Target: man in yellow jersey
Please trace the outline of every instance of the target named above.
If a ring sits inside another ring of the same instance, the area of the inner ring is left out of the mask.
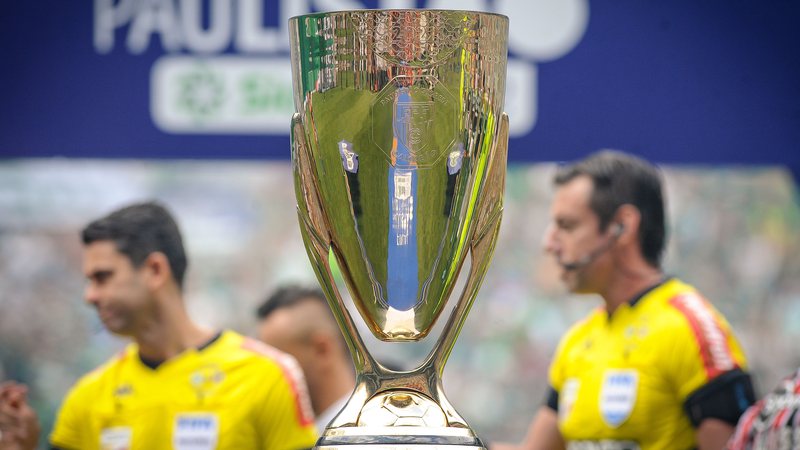
[[[343,407],[355,388],[354,366],[346,344],[322,291],[318,288],[308,288],[297,286],[283,286],[273,292],[259,308],[256,313],[259,320],[258,337],[264,342],[288,353],[295,357],[303,370],[308,384],[312,407],[317,418],[316,423],[317,430],[322,433],[327,425]]]
[[[154,202],[126,207],[89,224],[82,233],[85,250],[83,269],[88,281],[85,292],[86,302],[96,308],[105,327],[113,333],[131,338],[133,343],[102,366],[82,378],[70,391],[63,403],[50,439],[52,448],[81,450],[90,449],[130,450],[147,449],[261,449],[292,450],[311,447],[317,438],[302,373],[292,357],[259,342],[229,331],[218,332],[198,325],[188,317],[181,292],[187,264],[179,228],[167,210]],[[0,423],[29,426],[31,421],[13,415],[24,410],[18,387],[11,386],[16,404],[0,404]],[[34,448],[28,441],[24,447],[18,437],[30,434],[3,428],[0,448]]]
[[[723,449],[741,413],[753,402],[754,395],[744,355],[726,320],[691,286],[663,274],[660,262],[666,236],[661,176],[656,168],[639,158],[613,151],[603,151],[575,164],[561,167],[555,177],[556,192],[551,207],[551,223],[544,238],[544,249],[554,257],[561,268],[561,279],[572,293],[599,294],[605,303],[582,321],[573,326],[562,339],[550,367],[548,399],[539,410],[521,447],[497,444],[491,450],[514,448],[588,450]]]

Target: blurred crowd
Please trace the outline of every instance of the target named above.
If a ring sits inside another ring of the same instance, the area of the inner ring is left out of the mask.
[[[81,161],[56,159],[0,163],[0,379],[13,379],[29,383],[31,402],[41,418],[43,433],[48,433],[62,397],[75,380],[121,348],[124,342],[106,332],[91,309],[82,301],[81,245],[77,233],[89,220],[133,201],[156,198],[171,207],[182,227],[190,259],[185,294],[192,317],[204,324],[255,335],[255,310],[267,293],[285,282],[316,283],[297,226],[289,162],[200,162]],[[793,344],[800,336],[800,206],[795,181],[785,169],[745,167],[709,168],[665,166],[670,233],[664,271],[697,286],[731,322],[748,355],[759,395],[766,393],[781,377],[800,365],[800,353]],[[600,300],[567,295],[556,274],[557,266],[540,249],[546,223],[554,164],[509,166],[503,224],[493,263],[445,370],[444,384],[450,400],[486,440],[521,438],[545,394],[547,368],[559,338],[569,326],[599,304]],[[375,344],[376,355],[393,361],[418,358],[422,351],[411,346],[391,350]]]

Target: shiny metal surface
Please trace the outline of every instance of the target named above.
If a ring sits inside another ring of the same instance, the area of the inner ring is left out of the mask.
[[[290,19],[290,33],[296,113],[292,121],[292,154],[300,222],[306,248],[353,355],[359,380],[352,398],[326,431],[319,446],[364,443],[385,445],[409,435],[409,444],[465,445],[480,448],[480,442],[443,395],[440,381],[441,372],[489,264],[500,224],[508,138],[508,117],[502,112],[506,70],[508,19],[499,15],[461,11],[423,10],[367,10],[314,14]],[[460,296],[431,354],[419,369],[396,373],[377,365],[367,351],[333,281],[328,258],[335,257],[361,317],[378,339],[390,342],[414,342],[426,337],[447,303],[467,254],[472,258],[464,292]],[[385,406],[400,416],[392,421]]]

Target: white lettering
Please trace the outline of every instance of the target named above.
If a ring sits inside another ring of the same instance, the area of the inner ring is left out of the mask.
[[[317,10],[324,11],[338,11],[342,10],[363,9],[364,5],[360,2],[351,0],[314,0],[314,5]]]
[[[735,365],[727,348],[727,341],[725,337],[708,307],[702,301],[699,297],[692,295],[686,295],[682,300],[688,311],[694,315],[698,322],[702,333],[708,341],[709,350],[715,367],[723,371],[732,369]]]
[[[140,0],[137,4],[137,9],[130,28],[127,40],[127,47],[131,53],[140,54],[147,50],[151,35],[155,33],[160,34],[163,48],[169,52],[176,52],[180,50],[181,44],[181,31],[177,17],[177,12],[172,0]]]
[[[537,120],[538,110],[537,104],[538,100],[538,71],[537,66],[517,59],[509,59],[507,67],[507,77],[505,101],[505,111],[514,119],[510,121],[509,132],[512,137],[524,136],[532,131]]]
[[[193,51],[203,53],[212,53],[224,51],[230,41],[232,23],[231,2],[227,0],[211,0],[209,30],[204,30],[202,24],[203,11],[202,0],[181,0],[181,22],[187,47]]]
[[[495,11],[508,16],[512,18],[509,30],[509,49],[516,54],[537,62],[549,61],[562,57],[574,48],[580,41],[588,25],[589,15],[589,0],[540,0],[530,1],[508,0],[496,0],[494,3]]]
[[[276,53],[288,48],[288,18],[306,13],[310,8],[305,2],[294,0],[280,0],[280,6],[279,29],[272,29],[263,27],[264,9],[264,0],[240,0],[239,5],[236,44],[237,50],[243,52],[259,52]]]
[[[365,8],[364,2],[359,0],[94,0],[93,46],[98,53],[107,54],[119,47],[132,54],[140,54],[154,50],[159,44],[165,53],[219,54],[230,50],[241,55],[266,54],[285,54],[288,48],[288,19],[312,12]],[[577,44],[585,31],[589,13],[588,0],[533,0],[529,2],[506,0],[429,0],[421,3],[428,8],[452,8],[499,12],[514,17],[529,17],[533,22],[510,21],[509,47],[513,54],[508,62],[507,91],[505,109],[513,118],[509,132],[514,137],[526,135],[534,128],[537,118],[537,63],[563,56]],[[418,3],[411,0],[377,0],[379,8],[415,8]],[[267,1],[277,2],[277,17],[265,17]],[[220,126],[219,132],[232,131]],[[118,44],[117,39],[124,39],[124,45]]]
[[[455,9],[460,10],[483,11],[487,11],[485,1],[481,0],[431,0],[426,3],[426,8],[435,9]]]
[[[380,0],[379,3],[379,8],[384,9],[406,9],[415,8],[416,4],[414,0]]]
[[[94,46],[97,52],[104,54],[113,50],[115,43],[115,31],[127,25],[126,46],[129,53],[140,54],[148,50],[152,35],[159,35],[163,49],[167,52],[178,52],[184,49],[200,53],[221,53],[233,42],[236,51],[243,53],[280,53],[288,49],[288,21],[290,17],[307,13],[312,9],[308,1],[280,0],[278,27],[264,27],[264,7],[266,0],[168,0],[94,0]],[[208,8],[209,25],[207,29],[203,26],[203,8]],[[345,4],[340,1],[327,0],[326,4],[330,6]]]
[[[95,0],[94,5],[94,45],[96,50],[100,53],[108,53],[113,49],[114,41],[114,30],[118,27],[130,21],[133,16],[134,9],[133,4],[135,0],[120,0],[115,7],[114,0]]]

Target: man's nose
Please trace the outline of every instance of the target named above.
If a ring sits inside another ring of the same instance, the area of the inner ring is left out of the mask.
[[[99,298],[99,291],[93,283],[86,284],[84,291],[84,299],[87,304],[93,305],[97,305]]]
[[[556,228],[551,224],[547,226],[547,227],[543,235],[541,243],[542,250],[547,253],[555,253],[558,249],[558,242],[556,238]]]

